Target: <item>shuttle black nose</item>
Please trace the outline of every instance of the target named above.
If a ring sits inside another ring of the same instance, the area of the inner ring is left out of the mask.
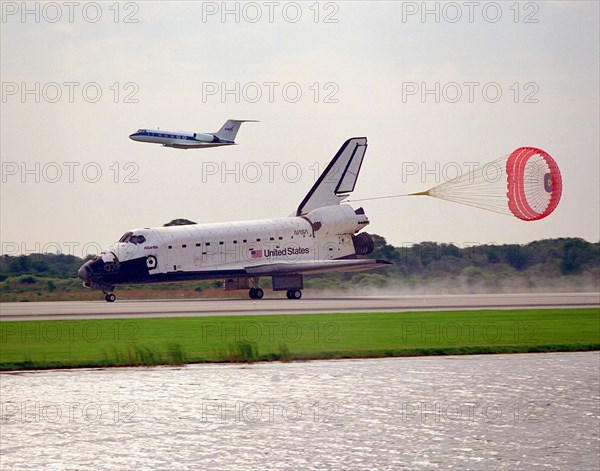
[[[88,268],[89,261],[80,267],[78,271],[78,275],[82,281],[84,286],[89,288],[91,284],[90,279],[90,274]]]

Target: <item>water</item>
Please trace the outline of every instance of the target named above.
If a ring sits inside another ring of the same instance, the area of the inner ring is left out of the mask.
[[[526,469],[591,470],[600,468],[599,433],[600,353],[573,353],[402,358],[237,365],[194,365],[181,368],[167,367],[53,371],[1,375],[1,469],[225,469],[236,470],[259,469]]]

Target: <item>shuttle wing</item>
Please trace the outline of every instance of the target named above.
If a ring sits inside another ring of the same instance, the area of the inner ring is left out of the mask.
[[[346,272],[351,271],[359,271],[379,268],[383,265],[389,265],[392,263],[387,261],[378,259],[342,259],[340,260],[328,260],[297,262],[277,262],[253,266],[245,267],[246,272],[250,275],[255,276],[266,276],[290,274],[312,274],[330,272],[342,271]]]

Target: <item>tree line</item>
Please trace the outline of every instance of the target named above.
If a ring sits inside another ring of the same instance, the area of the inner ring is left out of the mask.
[[[306,286],[316,288],[353,288],[357,287],[398,288],[415,292],[467,292],[508,290],[512,291],[533,290],[600,290],[600,243],[591,243],[579,238],[564,238],[540,240],[526,244],[480,245],[459,246],[452,244],[425,242],[399,247],[388,244],[384,238],[374,234],[375,250],[368,257],[388,260],[394,264],[386,268],[369,272],[320,274],[306,277]],[[74,255],[48,254],[8,255],[0,256],[0,289],[3,293],[32,284],[50,291],[64,282],[73,290],[80,286],[77,270],[85,260]],[[264,279],[265,288],[271,281]]]

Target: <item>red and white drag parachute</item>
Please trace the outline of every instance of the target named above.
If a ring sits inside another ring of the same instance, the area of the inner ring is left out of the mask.
[[[522,220],[529,221],[543,219],[552,213],[559,203],[562,192],[562,180],[558,166],[552,157],[541,149],[530,147],[520,147],[510,154],[487,164],[476,167],[461,175],[424,192],[415,193],[412,195],[427,195],[514,216]]]

